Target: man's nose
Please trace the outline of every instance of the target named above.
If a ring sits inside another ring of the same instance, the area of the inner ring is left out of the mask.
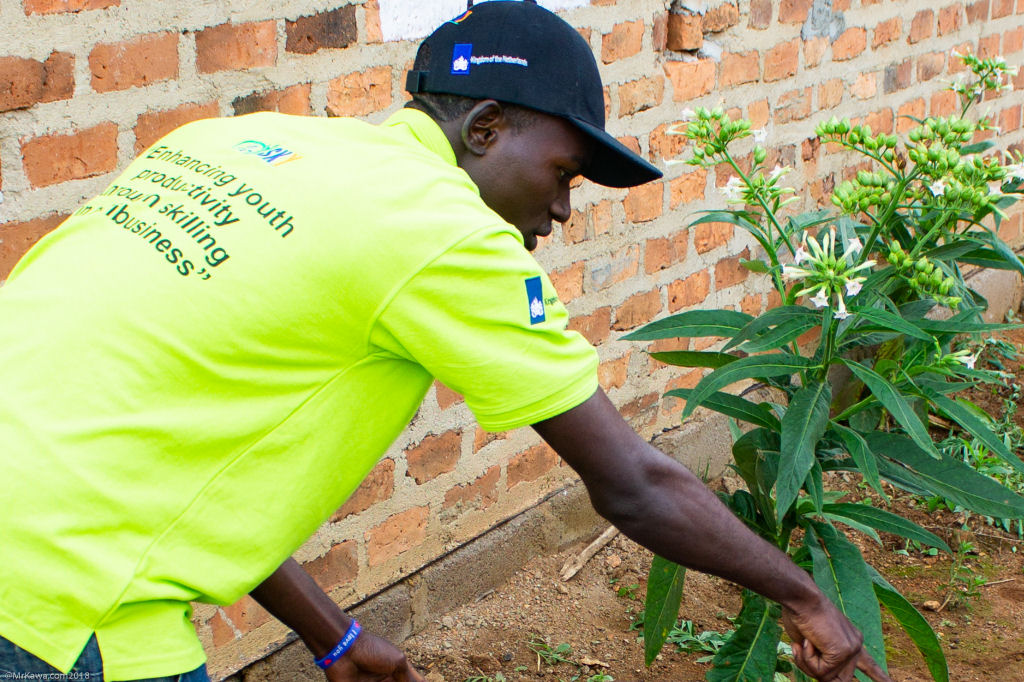
[[[565,223],[570,219],[572,211],[571,204],[570,189],[565,187],[551,204],[549,211],[552,219],[560,223]]]

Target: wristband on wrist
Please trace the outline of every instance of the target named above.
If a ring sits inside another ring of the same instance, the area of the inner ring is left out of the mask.
[[[334,648],[321,658],[315,660],[316,665],[322,669],[326,669],[347,652],[355,642],[361,631],[361,625],[353,618],[346,632]]]

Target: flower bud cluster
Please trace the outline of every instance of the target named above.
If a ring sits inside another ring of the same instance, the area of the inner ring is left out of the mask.
[[[1008,83],[1008,76],[1017,76],[1018,70],[1016,66],[1008,66],[1004,58],[1000,56],[996,56],[982,59],[970,53],[960,53],[953,49],[952,56],[961,59],[968,68],[979,80],[972,83],[965,83],[961,80],[957,80],[949,88],[958,94],[963,104],[980,101],[986,91],[996,92],[1014,89],[1012,83]]]
[[[914,259],[903,249],[898,241],[893,241],[889,247],[887,259],[898,271],[918,295],[932,298],[941,304],[955,310],[961,302],[961,298],[948,295],[956,285],[956,279],[947,275],[924,255]]]
[[[716,164],[725,160],[724,155],[727,147],[732,141],[750,136],[751,122],[745,119],[730,119],[721,106],[711,109],[699,107],[694,110],[684,110],[683,117],[685,128],[676,128],[672,132],[683,135],[694,143],[694,158],[688,161],[691,165],[704,166]],[[767,154],[763,148],[759,147],[755,152],[755,161],[759,153],[763,158],[757,163],[762,163]]]
[[[866,278],[857,273],[871,268],[876,261],[868,260],[856,265],[857,257],[863,247],[856,237],[849,242],[846,250],[839,256],[835,255],[836,245],[835,227],[822,235],[821,244],[805,232],[801,244],[794,257],[795,266],[783,265],[783,277],[790,280],[802,281],[802,287],[795,296],[814,296],[809,299],[817,308],[832,305],[833,297],[837,300],[834,318],[841,320],[849,316],[845,297],[857,296]]]
[[[845,213],[853,214],[859,211],[867,211],[873,207],[880,206],[886,206],[892,201],[892,193],[896,187],[896,183],[892,176],[883,173],[860,170],[857,175],[855,181],[844,181],[834,190],[831,201]]]

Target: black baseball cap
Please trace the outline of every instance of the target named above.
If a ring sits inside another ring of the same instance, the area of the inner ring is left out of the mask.
[[[634,186],[662,177],[661,171],[605,132],[603,87],[597,65],[589,45],[575,29],[555,14],[527,0],[491,0],[475,6],[439,27],[421,43],[416,65],[428,64],[425,69],[409,71],[405,88],[411,93],[443,93],[479,99],[495,99],[560,117],[571,123],[592,142],[591,158],[581,174],[594,182],[611,187]]]

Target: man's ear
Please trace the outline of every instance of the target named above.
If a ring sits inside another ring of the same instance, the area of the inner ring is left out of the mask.
[[[483,156],[496,141],[499,135],[504,133],[507,128],[504,112],[501,104],[492,99],[479,101],[464,117],[461,130],[461,140],[465,148],[471,153],[477,156]]]

